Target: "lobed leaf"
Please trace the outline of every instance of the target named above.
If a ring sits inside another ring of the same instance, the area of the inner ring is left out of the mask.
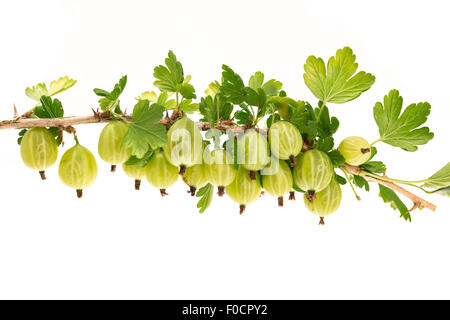
[[[37,106],[34,110],[34,114],[39,118],[59,118],[64,116],[64,110],[61,103],[56,97],[53,101],[50,96],[41,96],[40,101],[41,105]]]
[[[245,93],[245,86],[243,81],[241,77],[237,74],[229,67],[226,65],[222,65],[223,72],[222,73],[223,80],[221,85],[220,90],[229,101],[235,104],[239,104],[244,101]]]
[[[182,83],[184,84],[177,84],[177,86],[176,87],[178,92],[186,99],[192,99],[196,98],[195,90],[193,86],[192,85],[187,83]]]
[[[197,204],[197,208],[199,208],[199,212],[202,213],[209,207],[212,201],[213,195],[213,191],[214,187],[209,183],[207,185],[203,187],[198,190],[196,196],[200,198]]]
[[[368,161],[360,166],[362,169],[372,173],[385,173],[386,171],[386,165],[381,161]]]
[[[62,118],[64,115],[64,111],[63,107],[61,103],[57,98],[53,99],[49,96],[44,95],[40,99],[40,104],[34,108],[34,115],[39,118]],[[55,127],[50,127],[52,128],[48,128],[49,132],[53,135],[58,146],[62,143],[62,132],[59,128]],[[19,134],[18,144],[20,144],[22,140],[23,136],[27,130],[22,130]]]
[[[345,159],[340,152],[336,149],[333,150],[327,153],[331,160],[334,167],[339,167],[345,164],[346,160]]]
[[[344,103],[352,100],[358,97],[372,86],[375,81],[375,77],[372,74],[361,71],[354,75],[359,65],[355,62],[356,58],[353,52],[349,47],[345,47],[336,51],[336,56],[329,59],[327,67],[322,59],[314,56],[309,56],[304,67],[305,72],[303,76],[305,83],[314,95],[325,103]]]
[[[175,54],[171,51],[169,51],[168,56],[165,60],[165,66],[161,65],[155,67],[153,75],[157,80],[153,84],[157,87],[162,91],[177,92],[177,85],[183,83],[184,79],[184,75],[183,68],[180,62],[176,58]]]
[[[156,104],[149,105],[149,100],[141,100],[134,106],[132,121],[127,132],[124,137],[123,143],[126,148],[130,148],[131,154],[139,158],[143,158],[150,149],[155,150],[158,148],[163,147],[167,142],[167,135],[165,127],[157,122],[162,119],[164,108],[163,106]]]
[[[282,87],[282,83],[274,79],[272,79],[264,83],[264,74],[259,71],[250,77],[249,83],[249,87],[255,91],[259,89],[263,90],[267,97],[276,96],[277,96]]]
[[[49,95],[52,96],[62,92],[70,88],[75,85],[77,81],[73,79],[69,79],[68,75],[63,77],[61,77],[57,80],[55,80],[50,83],[49,90]]]
[[[257,89],[262,88],[262,87],[264,80],[264,74],[261,72],[259,71],[250,77],[249,82],[249,87],[256,91]]]
[[[365,190],[365,191],[369,192],[370,191],[370,187],[368,181],[363,177],[357,175],[353,175],[353,181],[356,186],[360,188],[364,188]]]
[[[323,138],[319,138],[317,145],[317,149],[318,149],[324,152],[328,152],[331,151],[334,146],[334,139],[330,136]]]
[[[347,182],[347,180],[346,179],[335,172],[334,175],[335,178],[337,182],[341,185],[345,185]]]
[[[114,109],[117,111],[120,111],[120,103],[119,98],[126,86],[127,82],[127,77],[126,75],[120,78],[119,83],[116,83],[111,93],[103,89],[96,88],[93,90],[96,95],[101,97],[99,100],[99,105],[102,111],[110,111]]]
[[[233,110],[233,105],[227,101],[223,96],[219,94],[214,97],[210,96],[201,99],[201,101],[199,104],[199,110],[203,117],[200,121],[205,122],[209,122],[212,128],[216,123],[220,120],[226,120],[230,119],[231,114]]]
[[[450,162],[444,166],[444,167],[427,179],[423,185],[424,188],[433,189],[440,189],[449,188],[450,186]],[[441,190],[438,190],[442,192],[439,193],[443,193]]]
[[[450,187],[448,187],[446,188],[437,190],[436,193],[441,195],[443,196],[450,197]]]
[[[39,83],[31,88],[29,87],[26,88],[25,93],[27,96],[36,101],[39,102],[42,96],[52,96],[62,92],[70,88],[75,85],[77,81],[68,77],[69,76],[65,76],[51,82],[48,90],[45,83]]]
[[[198,103],[194,103],[193,104],[192,99],[185,99],[180,103],[179,108],[184,112],[190,114],[199,111],[199,105]]]
[[[407,221],[411,221],[411,216],[406,206],[397,195],[394,191],[382,185],[379,185],[379,195],[383,200],[385,203],[389,203],[394,210],[399,210],[400,213],[403,218]]]
[[[125,162],[125,165],[132,166],[134,166],[132,165],[139,166],[141,168],[145,168],[152,158],[154,154],[154,151],[150,149],[142,158],[139,158],[133,155]]]
[[[141,94],[141,95],[136,98],[138,100],[148,100],[150,102],[156,102],[158,100],[158,96],[154,91],[148,92],[150,91],[146,91]]]
[[[433,138],[434,134],[430,132],[428,127],[419,127],[425,123],[430,112],[431,105],[427,102],[409,105],[402,114],[403,99],[399,94],[398,90],[392,90],[384,98],[384,104],[377,102],[374,108],[373,112],[375,120],[379,128],[380,138],[379,140],[396,147],[399,147],[407,151],[415,151],[419,148],[416,146],[425,144]]]
[[[213,82],[209,84],[208,88],[205,90],[205,94],[212,97],[215,97],[216,94],[220,92],[220,83],[217,81],[213,81]]]

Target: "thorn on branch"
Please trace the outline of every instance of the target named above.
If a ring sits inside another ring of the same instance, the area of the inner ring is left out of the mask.
[[[15,104],[14,103],[13,109],[14,107],[14,114],[13,121],[18,121],[16,120],[20,119],[20,117],[17,111]]]
[[[97,119],[101,119],[100,118],[98,111],[98,108],[97,111],[92,108],[91,109],[93,113],[95,118],[96,117]]]

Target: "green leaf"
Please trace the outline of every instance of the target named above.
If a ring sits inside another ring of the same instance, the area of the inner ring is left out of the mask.
[[[245,95],[245,100],[249,105],[254,106],[263,107],[266,102],[266,96],[264,91],[260,88],[256,90],[253,90],[253,89],[249,87],[245,87],[244,89]]]
[[[305,103],[301,103],[303,104],[299,104],[297,107],[293,107],[289,108],[292,110],[290,117],[288,119],[289,123],[290,122],[295,126],[296,126],[299,131],[303,133],[306,133],[308,129],[308,122],[310,118],[308,111],[306,110]]]
[[[249,81],[249,87],[255,91],[258,91],[258,89],[262,89],[267,97],[276,96],[277,96],[282,87],[282,83],[274,79],[272,79],[264,83],[264,74],[259,71],[252,75]]]
[[[143,158],[150,149],[155,150],[160,147],[163,147],[167,142],[167,135],[165,127],[157,122],[162,119],[164,108],[163,106],[156,104],[149,105],[149,100],[141,100],[134,106],[132,121],[126,134],[124,137],[123,143],[126,148],[130,148],[131,154],[136,156],[138,158]]]
[[[411,216],[406,206],[397,195],[394,191],[382,185],[379,185],[379,189],[380,191],[379,195],[383,200],[385,203],[389,203],[394,210],[399,210],[400,213],[403,218],[407,221],[411,221]]]
[[[167,66],[160,65],[154,68],[154,77],[158,80],[154,81],[154,85],[162,91],[175,92],[177,91],[177,85],[183,83],[184,79],[184,75],[183,68],[180,62],[176,58],[175,54],[171,51],[169,51],[168,56],[165,60],[165,65]]]
[[[319,137],[326,137],[331,136],[336,132],[339,127],[339,122],[337,118],[335,117],[330,117],[328,108],[325,106],[323,106],[322,112],[320,115],[320,119],[317,120],[318,127],[318,133]],[[319,108],[315,108],[315,112],[318,117],[320,110],[323,105],[321,101],[319,104]]]
[[[373,173],[385,173],[386,171],[386,165],[381,161],[369,161],[359,166],[364,170]]]
[[[29,129],[23,129],[18,133],[19,137],[17,141],[18,144],[20,145],[22,141],[23,137],[28,130]]]
[[[344,185],[348,182],[347,181],[346,179],[335,172],[334,176],[336,180],[339,184]]]
[[[73,79],[69,79],[67,75],[51,82],[48,90],[45,83],[40,83],[35,86],[26,88],[25,93],[27,96],[36,101],[39,102],[41,97],[45,95],[48,96],[52,96],[62,92],[70,88],[75,85],[77,81]]]
[[[40,97],[44,95],[49,95],[49,93],[45,84],[46,83],[40,83],[31,88],[29,87],[26,88],[25,93],[27,96],[34,100],[38,102],[40,101]]]
[[[268,97],[273,96],[277,96],[282,87],[282,83],[281,82],[274,79],[271,79],[263,84],[262,88]]]
[[[334,145],[334,139],[330,136],[323,138],[319,138],[317,145],[317,149],[318,149],[324,152],[328,152],[328,151],[332,150],[332,149]]]
[[[436,191],[436,193],[441,195],[443,196],[450,197],[450,187],[442,189],[440,189]]]
[[[270,128],[272,124],[280,120],[281,120],[280,115],[278,114],[274,114],[272,115],[271,115],[267,118],[266,123],[267,127]]]
[[[131,156],[125,163],[125,165],[132,166],[138,166],[141,168],[145,168],[152,158],[154,154],[154,151],[150,149],[142,158],[139,158],[135,156]]]
[[[329,59],[327,67],[322,59],[314,56],[309,56],[304,67],[305,73],[304,78],[305,83],[316,97],[325,103],[344,103],[352,100],[358,97],[365,91],[369,89],[376,79],[372,74],[361,71],[354,75],[359,65],[355,62],[356,58],[353,52],[349,47],[345,47],[336,51],[336,56]]]
[[[336,149],[333,150],[327,153],[331,160],[334,167],[338,167],[344,165],[345,163],[345,159],[340,152]]]
[[[245,110],[239,110],[234,113],[234,117],[237,121],[237,124],[241,125],[245,125],[253,122],[253,117],[251,113]]]
[[[120,102],[119,98],[126,86],[127,82],[127,76],[125,75],[120,79],[118,83],[117,82],[111,92],[101,89],[96,88],[93,90],[96,95],[102,97],[99,99],[99,103],[101,110],[105,111],[118,110]]]
[[[381,102],[377,102],[374,108],[374,117],[379,128],[380,138],[379,140],[396,147],[399,147],[407,151],[415,151],[418,149],[417,145],[423,145],[433,138],[434,134],[430,132],[428,127],[419,127],[425,123],[430,112],[431,105],[427,102],[409,105],[401,115],[403,99],[399,94],[398,90],[392,90],[384,98],[384,106]]]
[[[220,83],[217,81],[213,81],[213,82],[209,84],[208,88],[205,90],[205,94],[210,96],[214,98],[216,94],[220,92]]]
[[[304,104],[306,104],[302,101],[297,102],[297,101],[288,97],[275,96],[271,96],[267,98],[267,103],[275,110],[279,112],[280,116],[284,119],[289,121],[293,111],[299,108],[303,109],[304,111]]]
[[[195,112],[199,111],[199,104],[197,103],[192,103],[192,99],[185,99],[180,103],[179,107],[182,111],[186,113],[191,114]]]
[[[209,207],[212,201],[213,195],[213,191],[214,187],[209,183],[207,185],[203,187],[198,190],[196,196],[200,198],[197,204],[197,208],[199,208],[199,212],[202,213]]]
[[[292,109],[291,115],[287,120],[294,124],[298,128],[301,133],[306,134],[310,137],[313,138],[317,136],[319,128],[316,118],[315,112],[309,103],[301,101],[297,102],[297,107],[290,106],[291,111]],[[323,137],[327,136],[324,133],[322,136]]]
[[[172,110],[176,108],[177,104],[175,100],[173,99],[168,99],[172,94],[173,93],[165,92],[161,92],[156,102],[158,104],[162,106],[167,110]]]
[[[42,96],[40,99],[41,105],[37,106],[34,110],[34,114],[39,118],[59,118],[64,116],[64,110],[61,103],[56,97],[53,101],[50,96]]]
[[[158,96],[154,91],[148,92],[150,91],[144,91],[140,96],[135,99],[140,100],[148,100],[150,102],[154,102],[158,101]],[[166,92],[163,93],[167,94]],[[162,93],[161,94],[162,96]]]
[[[249,83],[249,87],[256,91],[257,89],[262,88],[262,87],[264,80],[264,74],[261,72],[259,71],[250,77]]]
[[[170,92],[161,92],[159,96],[153,91],[152,92],[146,91],[147,92],[143,92],[140,96],[135,99],[140,100],[147,100],[150,102],[154,102],[162,106],[167,110],[174,110],[177,105],[176,101],[173,99],[169,99],[169,97],[174,94]],[[191,102],[191,99],[187,101]]]
[[[371,155],[369,159],[370,160],[374,158],[378,151],[377,152],[377,148],[372,146],[371,149]]]
[[[60,101],[56,97],[53,101],[50,96],[41,96],[40,101],[41,104],[35,107],[33,112],[36,117],[41,118],[60,118],[64,116],[64,110]],[[56,127],[47,128],[52,135],[53,135],[58,146],[62,143],[62,133],[60,129]],[[25,129],[19,132],[18,144],[20,145],[23,137],[27,130]]]
[[[204,116],[200,121],[205,122],[209,122],[212,128],[220,120],[226,120],[230,119],[231,114],[233,110],[233,105],[227,101],[222,95],[219,94],[214,97],[210,96],[205,97],[207,98],[202,98],[199,105],[199,109],[200,113]]]
[[[357,175],[353,175],[353,181],[356,186],[360,188],[364,188],[365,190],[365,191],[369,192],[370,191],[370,187],[369,184],[366,179],[362,177]]]
[[[306,132],[308,136],[313,137],[317,135],[318,133],[318,125],[316,120],[308,120],[307,123],[307,127],[305,132]]]
[[[427,179],[423,185],[424,188],[433,189],[439,189],[446,188],[450,187],[450,162],[444,166],[444,167]]]
[[[223,81],[220,90],[229,101],[235,104],[239,104],[244,101],[245,93],[245,86],[243,81],[241,77],[237,74],[229,67],[226,65],[222,65],[223,72],[222,73]]]
[[[186,99],[195,99],[196,97],[195,91],[194,87],[191,84],[185,83],[181,84],[178,84],[177,87],[178,92]]]
[[[62,141],[62,132],[59,128],[55,127],[49,127],[51,128],[47,128],[52,135],[54,136],[56,143],[58,146],[61,145]]]
[[[67,90],[76,84],[77,80],[71,79],[67,76],[63,77],[61,77],[57,80],[51,82],[49,88],[49,95],[52,96]]]

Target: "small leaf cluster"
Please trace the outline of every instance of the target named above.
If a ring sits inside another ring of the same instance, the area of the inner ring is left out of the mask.
[[[45,83],[39,83],[31,88],[27,87],[25,91],[26,95],[39,103],[29,111],[30,116],[40,118],[59,118],[64,117],[64,109],[60,100],[56,98],[52,99],[52,97],[67,90],[75,85],[77,81],[66,76],[65,76],[51,82],[48,87]],[[47,128],[53,135],[58,146],[61,144],[63,139],[61,129],[54,127]],[[18,143],[20,145],[23,137],[28,130],[29,129],[24,129],[19,132]]]

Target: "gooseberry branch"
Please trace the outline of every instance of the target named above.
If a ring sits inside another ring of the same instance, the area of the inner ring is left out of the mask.
[[[41,118],[15,117],[16,119],[0,121],[0,130],[13,129],[18,129],[42,127],[57,127],[62,129],[69,128],[75,125],[110,122],[113,118],[109,113],[98,112],[94,111],[95,114],[83,116],[74,116],[59,118],[48,118],[50,119]],[[383,177],[376,177],[373,175],[366,175],[362,169],[356,166],[345,165],[340,168],[350,174],[362,176],[370,181],[375,182],[395,191],[410,199],[413,203],[411,211],[417,208],[426,208],[432,211],[436,211],[436,205],[429,202],[403,188],[397,184],[391,181],[383,180]],[[216,124],[215,129],[222,131],[230,130],[234,133],[245,132],[248,126],[239,126],[230,121],[224,121]],[[173,123],[178,116],[176,110],[170,117],[168,116],[162,119],[160,123],[166,125]],[[206,122],[197,122],[196,125],[200,130],[205,131],[211,129],[211,125]],[[125,114],[120,117],[131,121],[132,115]],[[309,150],[312,148],[308,145],[304,143],[303,150]]]
[[[363,177],[369,180],[377,183],[383,185],[388,188],[398,192],[408,198],[413,202],[413,207],[408,211],[410,212],[417,208],[426,208],[432,211],[436,211],[436,205],[433,204],[421,198],[405,189],[394,183],[390,181],[383,180],[383,177],[376,177],[373,175],[368,175],[364,174],[364,171],[360,168],[355,166],[345,165],[341,168],[347,172],[354,175],[358,175]]]

